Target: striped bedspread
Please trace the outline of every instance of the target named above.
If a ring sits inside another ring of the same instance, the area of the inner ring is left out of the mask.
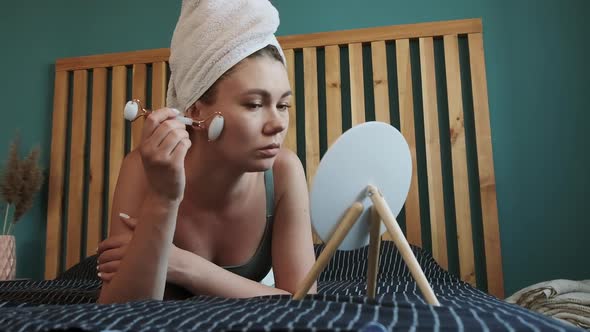
[[[574,327],[492,297],[459,280],[439,267],[429,254],[417,248],[413,249],[442,307],[434,307],[427,305],[398,252],[391,242],[383,242],[376,300],[365,298],[366,289],[367,247],[352,251],[338,251],[318,281],[319,294],[308,296],[301,301],[295,301],[289,296],[267,296],[248,299],[229,299],[200,296],[181,301],[141,301],[124,304],[110,305],[95,304],[100,283],[95,276],[95,257],[89,258],[65,273],[59,279],[48,281],[20,281],[0,282],[0,331],[222,331],[469,331],[580,331]],[[324,248],[316,246],[316,255]]]

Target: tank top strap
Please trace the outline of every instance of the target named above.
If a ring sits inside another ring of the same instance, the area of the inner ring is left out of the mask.
[[[273,173],[272,168],[264,172],[264,176],[266,195],[266,214],[267,222],[272,222],[274,214],[274,184]]]

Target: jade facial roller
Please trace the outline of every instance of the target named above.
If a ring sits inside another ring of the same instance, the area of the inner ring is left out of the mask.
[[[180,121],[184,124],[195,128],[206,129],[208,130],[208,141],[214,141],[219,137],[223,129],[224,123],[224,119],[220,112],[215,112],[210,116],[203,120],[194,120],[190,118],[179,115],[176,119]],[[135,99],[127,102],[124,108],[124,115],[125,119],[132,122],[141,117],[145,117],[153,112],[142,107],[140,100]],[[206,121],[211,119],[209,126],[206,126]]]

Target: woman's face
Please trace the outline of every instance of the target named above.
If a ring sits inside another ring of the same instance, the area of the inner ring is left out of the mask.
[[[217,84],[214,104],[208,105],[198,101],[196,107],[201,119],[219,111],[224,117],[224,127],[220,137],[215,141],[206,143],[211,145],[209,151],[218,154],[222,162],[230,163],[247,172],[263,171],[271,168],[276,156],[281,148],[289,123],[289,108],[291,104],[291,90],[286,69],[281,62],[266,56],[245,59],[225,78]]]

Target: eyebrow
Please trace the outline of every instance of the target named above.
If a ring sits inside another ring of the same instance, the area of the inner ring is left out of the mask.
[[[247,91],[242,95],[251,95],[253,94],[260,95],[264,98],[269,98],[272,96],[271,95],[268,91],[261,89],[252,89]],[[292,91],[290,90],[286,92],[281,96],[281,99],[286,97],[292,95]]]

